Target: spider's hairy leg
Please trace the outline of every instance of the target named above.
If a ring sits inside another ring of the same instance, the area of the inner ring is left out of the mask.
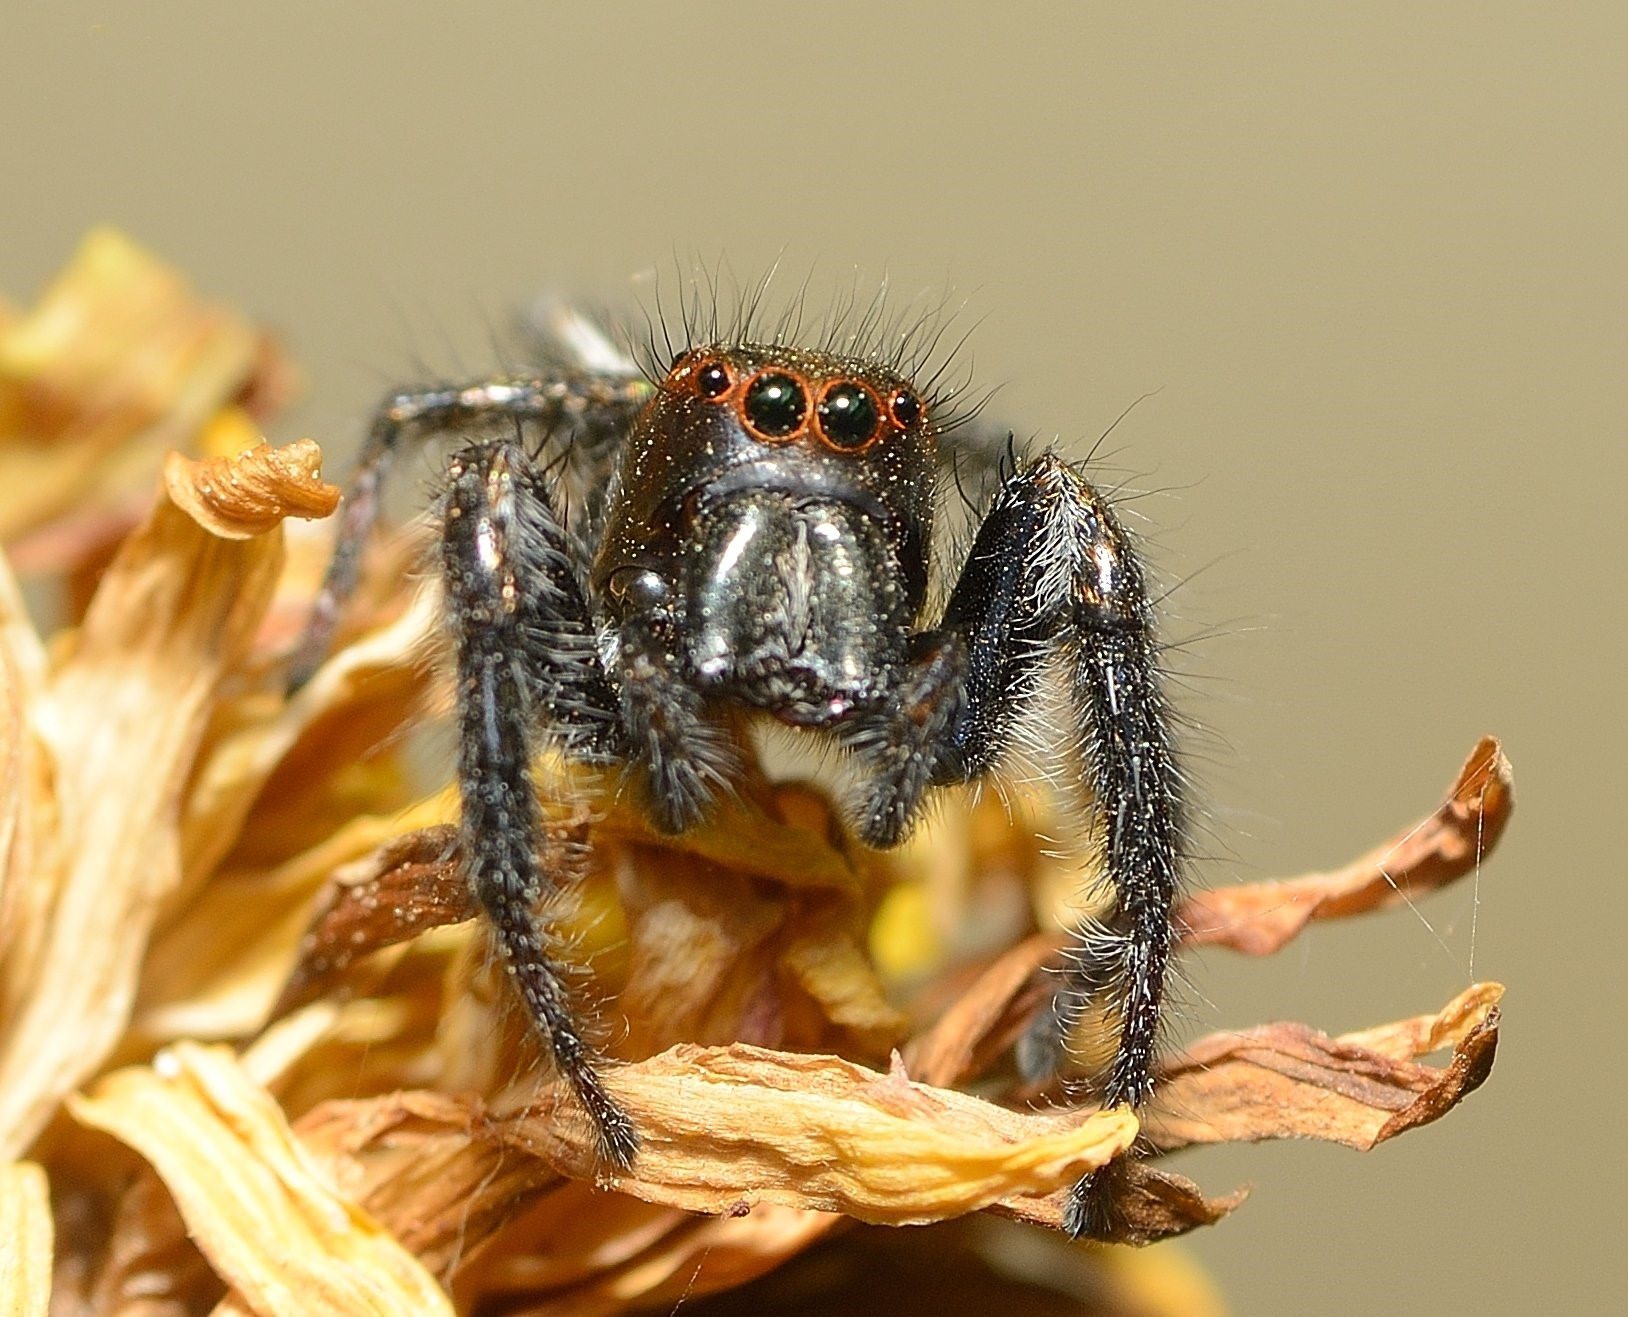
[[[340,615],[357,587],[363,546],[380,515],[383,483],[407,444],[439,433],[472,434],[500,422],[537,425],[547,440],[556,434],[581,435],[590,446],[606,447],[620,436],[650,392],[642,377],[590,372],[563,372],[557,375],[483,380],[459,386],[393,392],[375,410],[343,507],[334,554],[304,631],[292,655],[286,681],[291,693],[305,684],[327,656]]]
[[[542,825],[530,766],[539,735],[554,736],[568,752],[595,758],[614,758],[620,745],[614,692],[590,643],[592,632],[577,562],[537,470],[518,444],[496,442],[469,447],[452,460],[443,508],[443,575],[457,659],[461,848],[473,894],[489,918],[509,970],[538,1032],[593,1123],[601,1158],[609,1167],[628,1168],[639,1148],[636,1129],[602,1084],[599,1058],[580,1025],[565,981],[552,959],[534,907],[552,881],[568,876],[570,852],[550,841]]]
[[[935,781],[976,779],[996,765],[1037,696],[1037,677],[1053,647],[1061,644],[1095,816],[1099,821],[1110,901],[1106,912],[1076,929],[1054,1004],[1038,1021],[1022,1058],[1030,1070],[1053,1070],[1070,1023],[1086,1008],[1106,1008],[1119,1027],[1115,1055],[1100,1083],[1103,1104],[1141,1106],[1150,1097],[1160,1009],[1172,938],[1171,919],[1182,852],[1181,776],[1157,659],[1151,605],[1139,560],[1113,512],[1076,467],[1046,453],[1008,477],[985,516],[946,609],[942,630],[961,636],[967,651],[966,709],[938,757]],[[1082,1179],[1071,1194],[1064,1223],[1074,1236],[1111,1234],[1116,1172],[1112,1167]]]

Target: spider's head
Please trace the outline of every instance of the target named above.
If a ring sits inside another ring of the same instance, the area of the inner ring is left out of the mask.
[[[937,431],[932,411],[909,379],[875,360],[793,347],[730,342],[698,346],[679,355],[632,428],[613,493],[610,524],[595,570],[601,581],[628,562],[681,557],[716,508],[744,496],[775,498],[793,507],[833,506],[868,523],[886,544],[913,600],[924,594],[935,486]]]

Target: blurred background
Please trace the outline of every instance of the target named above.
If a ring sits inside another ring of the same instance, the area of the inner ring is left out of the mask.
[[[949,298],[972,333],[964,359],[1016,432],[1084,448],[1145,393],[1108,442],[1103,480],[1129,479],[1168,601],[1206,815],[1212,884],[1333,867],[1431,809],[1479,733],[1499,733],[1516,767],[1519,807],[1504,846],[1480,874],[1419,908],[1316,929],[1271,962],[1214,953],[1193,966],[1189,1032],[1295,1017],[1336,1033],[1436,1008],[1477,977],[1508,983],[1502,1050],[1489,1084],[1443,1122],[1365,1156],[1318,1145],[1212,1150],[1176,1165],[1218,1193],[1248,1178],[1256,1193],[1232,1219],[1187,1241],[1241,1313],[1295,1313],[1326,1306],[1330,1268],[1349,1312],[1614,1310],[1623,1301],[1620,962],[1625,900],[1611,800],[1623,726],[1625,355],[1628,350],[1628,14],[1617,4],[944,5],[336,5],[287,0],[275,5],[69,3],[10,7],[0,23],[0,288],[28,299],[93,224],[111,221],[283,335],[308,374],[308,392],[276,436],[313,435],[342,457],[384,387],[420,376],[485,374],[513,309],[541,290],[623,305],[650,293],[652,273],[724,258],[747,281],[780,259],[786,280]]]

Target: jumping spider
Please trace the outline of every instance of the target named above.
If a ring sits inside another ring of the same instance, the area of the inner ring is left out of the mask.
[[[812,350],[728,334],[687,347],[647,378],[627,359],[566,362],[539,374],[389,396],[376,415],[350,492],[334,559],[290,678],[297,686],[319,662],[357,577],[359,550],[378,513],[381,480],[409,437],[458,436],[438,511],[447,616],[456,654],[462,849],[471,882],[539,1035],[592,1122],[605,1166],[626,1170],[639,1153],[639,1132],[607,1091],[533,907],[551,880],[529,765],[541,742],[590,763],[626,766],[656,828],[675,834],[699,822],[738,772],[741,718],[752,710],[829,735],[856,758],[865,784],[850,823],[864,844],[889,848],[906,836],[930,789],[972,782],[996,769],[1042,701],[1042,671],[1061,665],[1083,763],[1081,808],[1094,812],[1111,898],[1104,913],[1077,928],[1056,996],[1019,1053],[1054,1065],[1069,1023],[1084,1006],[1106,1007],[1118,1030],[1116,1055],[1094,1085],[1106,1105],[1147,1102],[1182,845],[1181,779],[1159,670],[1149,591],[1125,530],[1080,468],[1052,453],[995,463],[996,485],[940,615],[925,616],[941,477],[960,461],[989,461],[989,448],[957,434],[942,401],[924,394],[903,364],[857,347]],[[1072,1190],[1065,1224],[1076,1237],[1110,1232],[1117,1181],[1112,1169],[1087,1176]]]

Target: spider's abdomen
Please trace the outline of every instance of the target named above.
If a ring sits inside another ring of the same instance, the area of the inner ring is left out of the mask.
[[[874,702],[901,664],[915,606],[880,524],[863,509],[841,501],[801,499],[790,494],[758,489],[735,494],[709,507],[698,523],[683,582],[686,666],[697,688],[768,710],[785,721],[802,726],[827,726]]]

